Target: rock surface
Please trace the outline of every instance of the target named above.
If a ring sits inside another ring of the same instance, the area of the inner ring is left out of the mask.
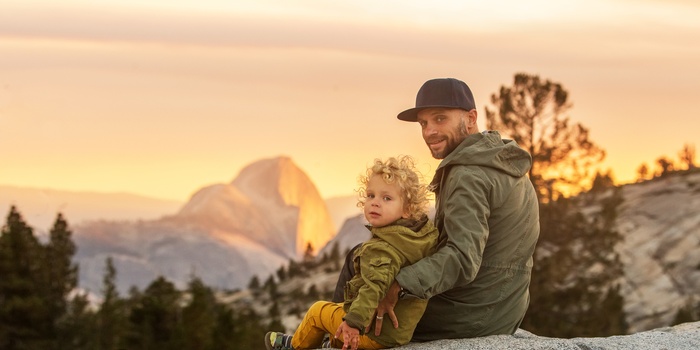
[[[458,339],[440,340],[422,343],[411,343],[404,346],[395,348],[401,350],[459,350],[463,349],[478,350],[547,350],[551,349],[564,350],[568,349],[575,350],[641,350],[675,349],[682,350],[700,349],[700,322],[682,324],[672,327],[661,328],[629,335],[594,338],[576,338],[566,339],[541,337],[520,329],[512,336],[503,335],[469,339]]]
[[[678,310],[689,305],[695,305],[700,298],[700,209],[700,172],[689,172],[623,187],[623,202],[617,222],[618,229],[625,239],[617,248],[624,266],[624,278],[621,291],[625,299],[624,307],[631,333],[652,329],[665,325],[671,324]]]

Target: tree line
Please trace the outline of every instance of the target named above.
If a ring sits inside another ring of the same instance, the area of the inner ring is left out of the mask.
[[[78,290],[78,266],[72,262],[76,249],[71,237],[72,233],[62,215],[58,214],[46,243],[40,242],[33,230],[23,219],[17,208],[12,206],[0,234],[0,349],[7,350],[83,349],[89,350],[142,349],[189,349],[193,350],[259,348],[264,331],[269,325],[251,307],[232,308],[218,300],[215,290],[207,286],[197,276],[192,276],[185,291],[180,291],[164,277],[158,277],[143,290],[132,287],[128,296],[120,296],[116,286],[116,270],[111,259],[107,257],[100,302],[91,302],[89,295]]]
[[[306,290],[279,290],[278,285],[285,281],[308,278],[314,269],[321,269],[328,274],[340,271],[342,258],[337,245],[321,257],[314,256],[313,247],[309,244],[301,261],[290,260],[288,266],[282,266],[262,284],[256,275],[247,286],[252,296],[239,302],[223,302],[225,292],[208,287],[199,277],[193,275],[184,290],[180,290],[163,276],[156,277],[143,291],[133,286],[125,297],[117,289],[117,271],[110,256],[106,260],[99,301],[92,300],[90,295],[78,289],[78,266],[72,261],[77,248],[72,239],[72,233],[65,218],[59,213],[50,231],[48,241],[43,244],[24,220],[16,207],[12,206],[0,233],[0,350],[59,350],[172,349],[182,350],[261,349],[264,332],[270,329],[284,329],[281,320],[286,314],[301,317],[311,303],[317,300],[331,298],[332,291],[313,285]],[[277,300],[286,300],[283,308]]]
[[[698,168],[695,164],[696,153],[694,145],[690,144],[684,144],[683,148],[678,153],[677,161],[674,161],[671,157],[665,156],[661,156],[656,159],[654,163],[655,167],[653,168],[645,163],[642,163],[637,169],[637,181],[639,182],[655,178],[665,177],[675,173],[686,171],[694,171]]]

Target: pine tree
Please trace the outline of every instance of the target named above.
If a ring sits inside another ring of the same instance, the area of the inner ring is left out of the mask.
[[[663,156],[659,157],[656,161],[658,170],[655,174],[656,177],[664,177],[670,174],[674,169],[674,165],[672,160],[667,157]]]
[[[287,273],[284,265],[283,265],[279,267],[279,268],[276,272],[276,274],[280,282],[282,282],[286,280],[287,278]]]
[[[694,145],[689,144],[685,144],[682,149],[679,153],[679,159],[681,163],[685,166],[687,170],[691,170],[696,168],[695,163],[695,159],[696,153]]]
[[[182,348],[181,310],[179,306],[180,293],[175,287],[173,283],[160,276],[149,285],[138,300],[134,300],[134,305],[129,316],[130,330],[127,340],[127,347],[131,349],[140,349],[144,350],[153,349],[173,350]]]
[[[121,343],[126,333],[126,318],[127,312],[125,302],[120,298],[116,283],[116,276],[117,272],[114,266],[112,257],[105,258],[105,273],[103,277],[103,285],[102,290],[103,300],[99,310],[96,315],[97,321],[97,333],[99,349],[104,350],[110,350],[123,348]]]
[[[58,337],[57,348],[61,349],[82,350],[89,350],[100,349],[99,345],[99,340],[96,335],[97,331],[96,318],[95,314],[90,309],[90,303],[86,294],[76,294],[67,304],[67,312],[61,323],[61,330]]]
[[[515,141],[532,155],[533,164],[528,175],[534,185],[542,202],[551,201],[566,193],[577,193],[584,189],[586,182],[591,180],[593,168],[604,159],[606,153],[589,139],[589,130],[579,123],[574,124],[566,114],[572,106],[568,93],[560,83],[540,79],[537,75],[519,73],[514,76],[513,85],[509,87],[501,86],[499,93],[491,96],[493,109],[486,107],[486,128],[499,131]]]
[[[340,264],[342,259],[340,255],[339,243],[336,240],[333,245],[331,251],[330,256],[329,258],[333,261],[334,265],[334,269],[335,271],[339,271],[341,269]]]
[[[614,187],[614,180],[611,172],[609,171],[604,174],[600,172],[597,172],[593,180],[590,192],[599,193],[603,192],[613,187]]]
[[[272,275],[270,275],[266,280],[263,286],[264,289],[268,291],[271,300],[278,298],[278,286],[274,279]]]
[[[67,221],[63,218],[62,214],[59,213],[50,232],[49,241],[44,251],[45,255],[44,264],[45,264],[46,280],[44,284],[46,294],[45,299],[49,316],[47,323],[47,329],[44,330],[48,339],[57,339],[58,333],[62,331],[58,328],[58,324],[61,318],[65,316],[67,309],[68,295],[77,286],[78,278],[78,266],[72,262],[73,257],[76,251],[76,247],[71,238],[72,232],[69,230]]]
[[[241,349],[240,345],[236,340],[236,328],[237,326],[234,320],[233,310],[225,305],[218,303],[215,311],[216,321],[212,336],[212,344],[211,349],[222,350],[228,350]]]
[[[304,271],[302,266],[298,263],[292,259],[290,259],[288,265],[287,272],[287,276],[288,278],[292,278],[298,276],[302,276],[304,275]]]
[[[303,265],[307,270],[312,267],[314,266],[315,257],[314,250],[313,246],[312,246],[311,242],[307,242],[307,246],[303,256]]]
[[[642,164],[638,167],[637,172],[638,176],[637,178],[637,182],[641,182],[647,180],[649,173],[649,169],[646,164]]]
[[[260,283],[259,279],[257,275],[254,275],[251,279],[248,285],[248,289],[255,290],[259,289],[260,287]]]
[[[270,319],[270,323],[266,328],[271,330],[284,331],[284,327],[281,321],[281,316],[279,304],[275,300],[269,309],[268,314]]]
[[[48,340],[45,333],[51,319],[49,309],[45,297],[44,277],[46,273],[43,262],[44,253],[43,248],[33,233],[33,229],[25,223],[16,207],[12,206],[0,234],[0,349],[6,350],[25,349],[46,349],[48,345]]]
[[[210,349],[214,339],[214,332],[217,319],[216,312],[217,302],[213,291],[208,287],[198,278],[192,277],[188,285],[188,291],[191,296],[191,301],[183,310],[184,345],[183,349],[196,350],[205,350]]]
[[[238,310],[233,310],[233,322],[234,326],[233,330],[235,349],[257,349],[261,348],[261,340],[268,329],[263,323],[260,316],[251,308],[248,306]]]

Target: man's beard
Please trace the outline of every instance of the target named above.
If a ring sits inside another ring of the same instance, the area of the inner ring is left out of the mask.
[[[451,152],[455,150],[468,135],[466,129],[466,125],[464,120],[460,120],[459,124],[455,133],[455,138],[450,138],[449,136],[445,139],[446,143],[445,148],[441,151],[435,151],[430,149],[432,156],[436,159],[443,159],[448,156]]]

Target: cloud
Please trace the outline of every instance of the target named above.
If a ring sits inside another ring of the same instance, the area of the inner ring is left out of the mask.
[[[438,57],[449,60],[479,60],[483,57],[510,59],[564,59],[574,61],[578,59],[628,57],[642,52],[638,59],[651,56],[683,54],[699,50],[686,44],[698,36],[700,28],[679,28],[687,14],[680,13],[669,18],[651,15],[653,11],[660,11],[654,2],[646,1],[647,5],[633,7],[625,1],[613,3],[590,1],[585,12],[578,1],[564,5],[533,6],[526,11],[514,3],[496,14],[493,4],[489,6],[448,2],[429,7],[419,2],[407,2],[404,7],[391,12],[388,4],[372,10],[366,2],[336,7],[322,6],[313,1],[298,1],[283,8],[244,7],[217,12],[209,11],[186,11],[184,6],[197,6],[187,2],[179,7],[126,7],[82,4],[76,5],[10,6],[0,13],[0,33],[3,37],[24,40],[48,40],[59,42],[125,43],[133,45],[155,45],[295,49],[334,51],[421,58]],[[435,24],[411,15],[414,11],[437,12],[445,12],[445,20]],[[481,21],[493,22],[488,30],[472,24]],[[666,6],[661,13],[674,13],[676,7]],[[466,17],[456,25],[454,19],[461,16]],[[386,20],[377,20],[382,14]]]

